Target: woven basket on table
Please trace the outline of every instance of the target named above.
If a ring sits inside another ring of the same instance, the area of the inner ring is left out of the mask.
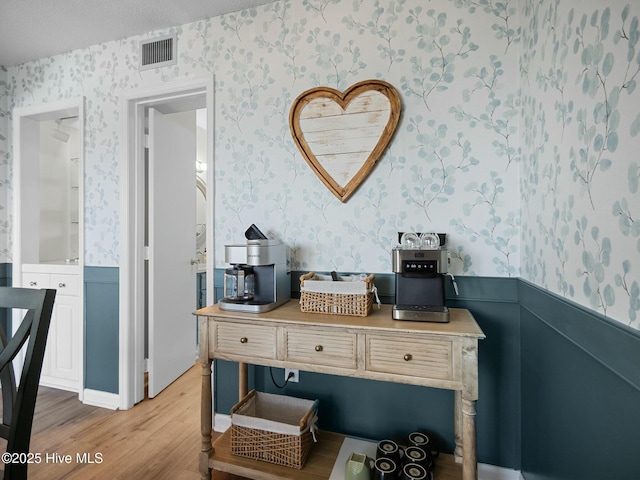
[[[302,312],[358,316],[368,316],[372,309],[374,295],[373,291],[375,287],[373,283],[375,275],[371,274],[361,281],[353,282],[324,280],[323,276],[316,275],[313,271],[300,276],[300,303]],[[312,290],[322,284],[321,292]],[[352,293],[356,289],[361,293]]]
[[[231,454],[302,470],[314,443],[312,430],[317,416],[317,402],[290,397],[259,392],[252,390],[232,409],[231,442]],[[296,431],[294,434],[280,433],[283,431]],[[252,428],[252,424],[264,428]]]

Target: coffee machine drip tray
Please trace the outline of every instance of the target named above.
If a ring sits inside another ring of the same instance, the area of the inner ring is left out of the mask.
[[[434,305],[394,305],[392,311],[392,318],[395,320],[432,322],[445,323],[449,322],[449,310],[446,306]]]
[[[273,310],[283,304],[285,301],[275,302],[257,301],[253,300],[241,301],[235,300],[223,299],[219,301],[220,309],[222,310],[251,313],[264,313]]]

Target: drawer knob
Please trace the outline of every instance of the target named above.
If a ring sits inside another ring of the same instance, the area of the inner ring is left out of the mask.
[[[404,360],[407,361],[407,362],[412,360],[412,355],[408,353],[404,355]]]
[[[64,283],[59,283],[58,286],[60,288],[65,288],[66,286],[66,284]]]
[[[240,339],[240,343],[244,344],[248,342],[248,341],[247,337],[241,337]]]
[[[33,287],[37,286],[37,282],[33,281],[30,281],[29,285],[32,287]]]
[[[316,345],[315,347],[315,351],[318,352],[322,352],[323,350],[323,346],[321,345]]]

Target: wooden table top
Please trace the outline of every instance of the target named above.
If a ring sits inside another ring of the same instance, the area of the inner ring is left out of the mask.
[[[380,308],[374,304],[371,314],[365,317],[301,312],[298,299],[293,299],[283,305],[271,311],[263,313],[251,313],[221,310],[218,303],[195,311],[193,315],[222,318],[227,318],[231,320],[264,321],[270,321],[287,324],[304,325],[320,327],[338,327],[363,330],[386,330],[398,333],[426,333],[438,335],[465,337],[484,339],[484,334],[469,311],[465,309],[450,308],[450,321],[446,323],[402,321],[392,319],[392,305],[381,305]]]

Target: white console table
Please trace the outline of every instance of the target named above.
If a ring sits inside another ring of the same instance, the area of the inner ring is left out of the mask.
[[[203,480],[209,480],[213,469],[257,480],[295,479],[328,480],[344,437],[330,432],[321,432],[321,438],[312,451],[304,469],[298,470],[230,455],[229,431],[212,444],[212,416],[211,371],[212,359],[222,359],[239,362],[239,399],[248,393],[247,364],[254,364],[448,389],[455,391],[455,460],[462,464],[462,480],[477,480],[477,464],[475,419],[478,394],[478,340],[486,338],[468,310],[451,308],[450,323],[392,321],[390,304],[374,309],[371,315],[364,317],[302,313],[296,299],[270,312],[258,314],[225,311],[214,305],[196,311],[199,321],[199,355],[202,366],[201,422],[202,445],[200,456],[200,470]]]

